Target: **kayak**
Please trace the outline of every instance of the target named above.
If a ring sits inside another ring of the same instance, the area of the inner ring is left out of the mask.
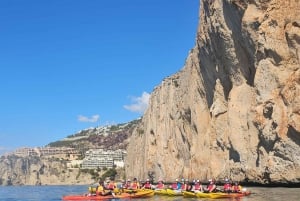
[[[63,195],[62,200],[67,201],[73,201],[77,200],[86,201],[90,201],[105,200],[112,199],[133,198],[144,198],[154,196],[154,191],[148,190],[146,191],[141,191],[134,193],[128,193],[116,194],[115,196],[111,195],[101,196],[102,195],[95,196],[97,195],[70,195],[64,196]]]
[[[155,189],[154,192],[156,195],[168,195],[167,189]]]
[[[172,196],[179,196],[183,195],[182,191],[180,190],[166,189],[167,195]]]
[[[251,194],[251,192],[249,191],[247,191],[239,193],[222,193],[224,192],[211,193],[197,192],[197,193],[185,191],[184,190],[183,195],[184,197],[195,198],[209,198],[213,199],[224,198],[233,198],[247,196]]]

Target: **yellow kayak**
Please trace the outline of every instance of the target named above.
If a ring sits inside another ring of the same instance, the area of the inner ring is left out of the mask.
[[[184,197],[195,198],[209,198],[213,199],[224,198],[228,198],[241,197],[250,195],[250,192],[235,193],[224,193],[222,192],[212,193],[196,192],[198,193],[185,191],[184,190],[183,195]]]
[[[166,189],[168,195],[171,196],[179,196],[183,195],[183,192],[180,190]]]
[[[168,192],[167,189],[155,189],[154,192],[156,195],[164,195],[168,196]]]

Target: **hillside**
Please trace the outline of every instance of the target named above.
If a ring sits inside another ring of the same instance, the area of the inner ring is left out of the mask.
[[[35,156],[28,156],[22,157],[11,154],[5,156],[1,156],[0,161],[0,185],[59,185],[88,184],[95,183],[102,175],[106,173],[105,171],[97,170],[91,170],[87,171],[79,168],[68,168],[67,164],[70,160],[67,156],[63,155],[43,156],[39,157]],[[58,141],[50,143],[46,146],[55,147],[69,147],[76,148],[81,154],[80,158],[84,157],[86,151],[91,148],[98,148],[114,150],[121,149],[126,149],[129,142],[129,138],[132,134],[133,130],[140,121],[139,119],[127,123],[107,126],[87,129],[78,132]],[[118,171],[120,177],[122,176],[124,170],[120,169]]]
[[[84,151],[91,148],[111,149],[112,150],[122,149],[126,149],[129,142],[128,139],[132,134],[133,130],[138,124],[141,120],[139,118],[138,120],[134,120],[127,123],[117,124],[116,125],[104,126],[82,130],[63,139],[58,141],[49,143],[47,146],[54,147],[63,147],[61,146],[76,148]]]

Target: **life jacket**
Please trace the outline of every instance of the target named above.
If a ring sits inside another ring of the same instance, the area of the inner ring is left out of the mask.
[[[102,185],[98,185],[100,186],[97,186],[96,194],[100,195],[99,194],[99,193],[104,191],[104,187]]]
[[[90,194],[91,193],[96,193],[96,187],[92,186],[89,186],[88,190]]]
[[[160,182],[161,183],[158,183],[156,188],[161,189],[165,188],[164,187],[164,184]]]
[[[234,185],[233,187],[232,185],[232,190],[235,192],[239,192],[241,189],[242,188],[238,185]]]
[[[209,184],[207,188],[209,190],[207,191],[212,191],[215,187],[215,185],[213,184]]]
[[[110,182],[107,187],[109,190],[113,190],[115,187],[115,186],[114,182]]]
[[[125,190],[126,189],[130,188],[131,184],[130,182],[126,182],[124,186]]]
[[[181,189],[183,190],[187,190],[187,184],[183,183],[185,184],[182,184]]]
[[[139,186],[138,182],[133,182],[131,186],[132,189],[138,189],[139,187]]]
[[[197,183],[194,185],[194,190],[200,190],[201,188],[201,184]]]
[[[224,190],[226,191],[231,190],[231,184],[229,183],[225,183],[223,187]]]
[[[177,187],[177,183],[173,183],[171,187],[171,188],[175,190],[176,188],[177,190],[178,185]]]
[[[149,189],[151,189],[151,185],[150,182],[147,182],[144,184],[144,188]]]

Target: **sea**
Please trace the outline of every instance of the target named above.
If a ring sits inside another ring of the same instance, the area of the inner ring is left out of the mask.
[[[0,186],[0,201],[61,201],[64,195],[70,195],[79,194],[83,195],[87,192],[88,186],[67,185],[65,186]],[[300,188],[285,188],[279,187],[275,188],[255,187],[245,187],[253,193],[249,196],[240,198],[222,199],[216,199],[219,201],[300,201]],[[199,199],[193,198],[184,198],[180,196],[176,197],[170,197],[156,195],[150,198],[137,199],[130,199],[135,201],[199,201],[212,201],[212,199],[200,198]],[[129,199],[111,199],[111,201],[126,201],[131,200]]]

